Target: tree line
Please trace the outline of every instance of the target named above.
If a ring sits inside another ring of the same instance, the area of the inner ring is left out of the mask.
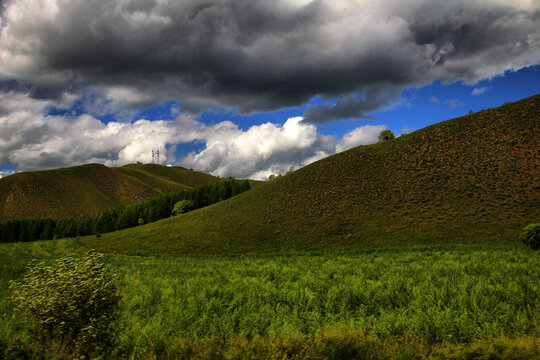
[[[11,242],[22,242],[91,235],[97,235],[156,221],[165,218],[170,217],[175,204],[183,200],[190,200],[193,204],[193,209],[198,209],[221,201],[251,189],[249,180],[242,180],[228,179],[217,183],[198,187],[194,189],[186,190],[160,196],[142,203],[112,210],[107,210],[92,216],[79,219],[30,219],[10,220],[0,224],[0,242],[4,243]]]

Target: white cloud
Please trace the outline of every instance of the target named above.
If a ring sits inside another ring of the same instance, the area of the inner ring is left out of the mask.
[[[273,173],[285,173],[290,166],[299,168],[320,159],[355,146],[377,142],[379,132],[387,127],[367,125],[355,129],[339,140],[332,136],[321,135],[313,124],[302,122],[302,118],[296,117],[287,120],[283,126],[268,123],[251,127],[246,131],[231,128],[226,131],[221,131],[215,127],[207,129],[206,148],[198,153],[191,153],[179,162],[183,166],[222,176],[250,177],[256,179],[263,179]]]
[[[11,163],[17,165],[17,170],[34,170],[77,165],[93,162],[102,163],[109,166],[118,166],[138,161],[151,162],[151,148],[160,148],[160,161],[165,164],[175,161],[174,153],[176,144],[197,140],[205,142],[205,147],[200,153],[191,153],[179,162],[186,167],[223,176],[248,177],[262,179],[273,173],[284,173],[291,165],[298,168],[325,157],[352,147],[376,142],[380,131],[387,127],[368,125],[354,129],[339,140],[335,137],[320,134],[315,125],[303,121],[300,117],[290,118],[282,126],[269,123],[253,126],[244,131],[231,121],[225,121],[209,126],[195,120],[193,115],[180,114],[174,121],[151,121],[143,119],[132,123],[114,121],[106,124],[88,114],[76,116],[60,116],[46,115],[47,108],[55,104],[50,101],[36,100],[23,93],[0,93],[0,110],[5,109],[4,113],[0,112],[0,164]]]
[[[338,142],[336,149],[338,153],[339,152],[344,151],[353,147],[361,145],[370,144],[376,142],[381,131],[386,129],[386,126],[377,126],[367,125],[362,127],[357,128],[343,136],[342,140]]]
[[[429,99],[429,102],[432,103],[439,103],[439,99],[437,97],[433,96],[432,95]]]
[[[138,161],[151,162],[151,148],[160,146],[162,150],[161,162],[174,161],[174,155],[165,150],[165,145],[197,139],[195,122],[184,115],[173,121],[157,121],[139,120],[133,123],[113,122],[106,124],[88,114],[77,116],[46,116],[46,110],[53,102],[30,99],[27,94],[14,93],[0,94],[0,109],[9,109],[10,111],[3,114],[0,110],[0,164],[11,163],[17,165],[19,170],[33,170],[76,165],[91,162],[97,162],[109,165],[118,165]],[[182,127],[177,125],[183,123]]]
[[[484,93],[489,89],[486,87],[481,87],[479,88],[474,88],[472,92],[471,91],[471,95],[476,96]]]

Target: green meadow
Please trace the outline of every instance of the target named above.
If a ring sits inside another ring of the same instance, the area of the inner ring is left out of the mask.
[[[201,358],[430,358],[533,358],[539,354],[538,313],[540,302],[540,254],[520,246],[432,246],[378,250],[372,250],[253,254],[237,256],[207,256],[145,257],[118,255],[107,255],[106,262],[116,275],[121,294],[120,315],[114,325],[115,332],[114,349],[106,358],[152,359]],[[52,259],[64,254],[83,250],[74,239],[26,244],[3,244],[0,248],[3,262],[0,268],[0,350],[8,355],[46,358],[46,351],[33,341],[26,329],[26,322],[20,313],[14,312],[9,300],[9,281],[20,277],[27,261],[33,258]]]

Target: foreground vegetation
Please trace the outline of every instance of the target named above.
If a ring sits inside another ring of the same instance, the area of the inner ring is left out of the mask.
[[[409,358],[476,358],[492,356],[529,359],[539,355],[538,310],[540,303],[540,254],[524,247],[451,246],[329,253],[257,254],[232,257],[146,257],[110,255],[105,258],[109,268],[120,275],[118,286],[122,294],[120,318],[114,323],[116,337],[109,357],[114,358],[293,358]],[[23,316],[14,311],[9,301],[8,280],[21,278],[27,260],[34,257],[51,258],[80,249],[75,241],[64,240],[29,244],[4,244],[0,249],[4,262],[0,268],[0,347],[5,354],[43,355],[48,351],[29,337]]]

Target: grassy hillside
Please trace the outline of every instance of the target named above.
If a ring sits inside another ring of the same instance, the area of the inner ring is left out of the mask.
[[[291,174],[227,201],[188,214],[140,227],[107,235],[100,239],[84,239],[85,243],[103,250],[131,253],[158,253],[162,252],[195,253],[239,252],[254,250],[280,250],[338,247],[364,247],[448,243],[489,243],[500,244],[514,241],[524,224],[540,220],[540,95],[513,103],[439,123],[387,142],[358,147],[314,163]]]
[[[98,164],[90,164],[70,168],[42,171],[19,173],[0,179],[0,221],[23,218],[41,218],[50,217],[54,218],[71,217],[78,218],[94,214],[107,209],[111,209],[145,201],[164,193],[188,189],[196,186],[214,183],[221,180],[216,177],[178,167],[169,167],[153,164],[133,164],[118,168],[111,168]]]
[[[184,190],[199,186],[212,184],[219,180],[215,177],[211,175],[186,169],[182,167],[167,167],[155,164],[130,164],[122,167],[113,168],[113,170],[133,178],[151,187],[158,192],[163,193]]]

